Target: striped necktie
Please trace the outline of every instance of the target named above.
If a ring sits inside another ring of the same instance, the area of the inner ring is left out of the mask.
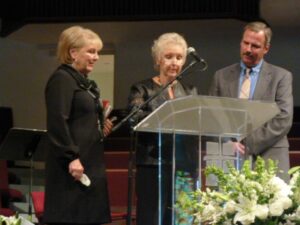
[[[250,95],[251,80],[250,77],[251,70],[250,68],[246,68],[245,71],[244,79],[242,83],[240,91],[239,98],[244,99],[249,99]]]

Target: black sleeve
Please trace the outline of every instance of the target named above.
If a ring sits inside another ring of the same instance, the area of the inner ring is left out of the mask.
[[[71,113],[72,103],[74,92],[77,86],[76,82],[69,74],[56,72],[50,79],[48,82],[45,93],[46,98],[47,118],[47,130],[49,139],[53,150],[56,157],[71,161],[79,157],[79,148],[74,142],[71,135],[68,123],[69,118]]]
[[[134,84],[136,85],[132,85],[128,99],[128,111],[131,112],[134,110],[135,110],[141,106],[147,99],[149,97],[147,92],[147,88],[145,87],[141,84]],[[145,107],[143,108],[142,108],[133,115],[133,117],[128,121],[132,124],[130,125],[134,125],[136,124],[152,112],[150,111],[148,111]]]

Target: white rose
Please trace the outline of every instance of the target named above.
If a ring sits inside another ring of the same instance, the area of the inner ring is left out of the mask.
[[[285,210],[291,207],[292,205],[293,204],[291,199],[287,197],[281,197],[283,198],[279,198],[278,200],[280,203],[280,205],[281,203],[284,210]]]
[[[270,184],[274,186],[279,188],[279,189],[284,185],[288,185],[284,182],[285,181],[280,178],[276,176],[275,176],[271,178],[269,182],[270,182]]]
[[[282,215],[282,214],[284,210],[281,202],[280,201],[276,201],[270,204],[269,205],[270,215],[273,216],[278,216]]]
[[[269,209],[267,205],[257,205],[256,208],[255,214],[259,219],[263,220],[267,218],[269,211]]]
[[[270,181],[269,183],[271,186],[274,192],[275,196],[281,197],[283,196],[287,196],[291,194],[291,187],[282,180],[281,178],[277,177],[273,177]]]
[[[233,214],[236,210],[236,203],[233,201],[231,200],[229,201],[225,204],[224,209],[226,213]]]

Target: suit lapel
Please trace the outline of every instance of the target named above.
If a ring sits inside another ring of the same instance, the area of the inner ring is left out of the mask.
[[[228,87],[229,97],[237,98],[238,96],[239,81],[240,77],[240,72],[241,70],[239,64],[236,64],[236,66],[232,68],[230,74],[229,79],[230,79],[228,84],[230,85]]]
[[[266,91],[271,79],[271,72],[269,69],[268,63],[264,62],[261,69],[258,79],[255,89],[253,97],[254,100],[259,99],[261,99],[264,95],[265,91]]]

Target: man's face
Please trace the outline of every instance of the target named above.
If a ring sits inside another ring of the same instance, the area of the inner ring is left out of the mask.
[[[265,35],[263,31],[256,32],[251,30],[245,30],[240,45],[240,51],[241,59],[247,67],[252,67],[258,64],[264,56],[269,50],[269,45],[266,44],[266,40]]]

